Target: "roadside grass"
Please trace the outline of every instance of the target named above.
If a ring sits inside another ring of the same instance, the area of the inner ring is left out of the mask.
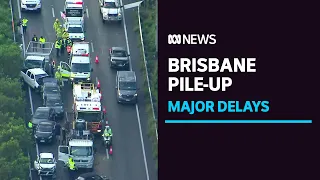
[[[140,12],[142,28],[144,44],[146,57],[148,71],[149,73],[150,87],[153,98],[154,106],[157,115],[158,103],[158,61],[155,55],[156,48],[155,43],[155,37],[156,33],[155,28],[155,20],[156,16],[155,12],[155,6],[148,5],[148,7],[141,5]],[[156,128],[158,127],[157,120],[154,119],[152,109],[152,105],[150,100],[148,87],[147,84],[146,72],[144,64],[143,57],[141,42],[139,41],[140,53],[141,58],[140,65],[140,69],[143,73],[144,79],[144,87],[143,89],[145,93],[144,96],[145,96],[146,110],[148,117],[148,136],[152,142],[153,156],[156,162],[156,167],[158,170],[158,142],[156,132]],[[138,15],[136,15],[136,25],[134,29],[137,33],[140,40],[140,35],[138,21]]]

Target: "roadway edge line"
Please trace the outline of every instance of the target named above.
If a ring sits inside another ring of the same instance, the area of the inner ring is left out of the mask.
[[[143,156],[145,167],[146,174],[147,180],[150,180],[149,176],[148,163],[147,163],[145,150],[143,134],[142,133],[141,122],[139,113],[139,109],[138,104],[135,105],[136,109],[137,117],[139,128],[140,139],[141,143]],[[123,26],[125,35],[126,43],[128,54],[130,54],[129,44],[128,39],[126,23],[125,19],[125,15],[124,8],[122,6],[123,19]],[[131,58],[129,55],[130,67],[131,72],[132,70],[132,65]],[[120,0],[121,6],[125,5],[123,3],[123,0]]]

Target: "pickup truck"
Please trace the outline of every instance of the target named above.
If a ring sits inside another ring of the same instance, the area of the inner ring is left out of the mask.
[[[36,68],[32,69],[24,69],[20,72],[22,80],[24,81],[24,83],[29,85],[30,87],[38,92],[41,92],[41,85],[43,84],[42,79],[49,76],[43,69],[39,68]]]

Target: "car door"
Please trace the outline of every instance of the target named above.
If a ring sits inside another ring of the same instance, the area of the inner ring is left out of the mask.
[[[60,62],[60,71],[62,78],[69,79],[71,75],[71,70],[70,66],[66,63],[64,62]]]
[[[30,80],[29,78],[30,82],[29,85],[34,88],[35,88],[36,82],[35,75],[31,73],[30,76]]]
[[[31,73],[32,72],[28,71],[26,72],[26,76],[23,77],[26,83],[31,86]]]
[[[58,160],[61,161],[62,161],[66,164],[67,164],[69,156],[69,147],[67,146],[58,146]]]

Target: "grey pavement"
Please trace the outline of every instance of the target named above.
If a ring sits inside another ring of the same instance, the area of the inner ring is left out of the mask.
[[[143,89],[143,75],[141,71],[141,64],[140,51],[138,47],[138,35],[133,31],[135,24],[136,10],[130,9],[125,11],[126,25],[131,57],[132,67],[137,74],[139,87],[140,87],[138,108],[132,105],[121,105],[116,102],[115,89],[115,79],[116,71],[109,68],[107,61],[108,49],[114,46],[121,46],[126,47],[126,41],[123,24],[102,24],[99,9],[98,1],[85,0],[85,5],[88,10],[86,17],[86,39],[93,44],[93,51],[91,55],[93,67],[93,76],[100,78],[103,99],[102,104],[106,107],[108,120],[113,129],[114,135],[114,154],[108,160],[104,148],[99,146],[95,156],[95,164],[94,171],[101,175],[111,176],[111,180],[148,180],[146,175],[145,162],[142,147],[138,119],[136,110],[139,109],[139,114],[146,159],[148,166],[148,170],[149,180],[157,180],[157,172],[155,168],[155,162],[152,157],[151,143],[147,135],[148,120],[145,111],[145,102]],[[53,23],[56,17],[60,18],[60,13],[63,9],[64,4],[63,0],[57,1],[42,1],[43,10],[40,14],[27,12],[21,15],[29,19],[27,34],[25,38],[27,44],[35,33],[38,37],[42,35],[46,37],[47,42],[54,42],[55,36],[53,28]],[[65,110],[71,112],[72,102],[72,90],[70,86],[65,86],[63,91]],[[53,152],[57,158],[58,143],[50,145],[39,145],[39,152]],[[35,109],[41,105],[41,97],[32,91],[32,102]],[[63,168],[58,168],[58,179],[69,179]],[[94,59],[97,54],[99,56],[100,64],[94,64]],[[124,0],[124,5],[132,1]],[[33,180],[40,179],[34,175]],[[65,61],[65,57],[58,60]],[[98,141],[97,144],[103,144]]]

